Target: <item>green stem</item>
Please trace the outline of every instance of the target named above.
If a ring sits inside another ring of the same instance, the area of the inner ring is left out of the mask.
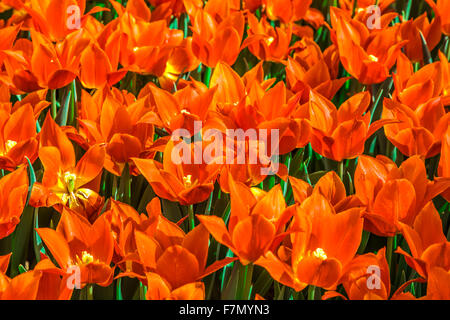
[[[93,297],[93,285],[91,284],[87,284],[82,290],[81,288],[80,296],[80,300],[94,300]]]
[[[73,80],[72,84],[71,85],[71,100],[70,113],[69,124],[71,125],[75,125],[75,120],[77,116],[76,103],[77,99],[76,86],[76,80]]]
[[[190,230],[193,230],[195,227],[195,220],[194,215],[193,204],[192,204],[188,206],[188,217],[190,224]]]
[[[344,181],[344,160],[343,160],[338,163],[338,173],[341,180],[342,181]]]
[[[311,285],[309,285],[308,290],[308,300],[315,300],[315,286]]]
[[[210,67],[206,67],[205,72],[204,78],[204,82],[208,88],[209,88],[211,76],[212,74],[212,69]]]
[[[56,93],[56,89],[52,89],[51,92],[51,98],[52,102],[51,107],[51,114],[53,119],[56,119],[57,113]]]
[[[244,265],[240,264],[239,267],[239,273],[238,286],[237,291],[236,300],[249,300],[250,292],[252,283],[253,265],[253,264]]]
[[[386,258],[389,266],[390,269],[391,267],[393,249],[394,239],[395,235],[394,237],[389,237],[388,236],[387,241]]]
[[[113,178],[112,191],[112,198],[113,196],[114,200],[117,200],[117,196],[118,192],[117,191],[118,187],[117,184],[117,176],[113,174]]]

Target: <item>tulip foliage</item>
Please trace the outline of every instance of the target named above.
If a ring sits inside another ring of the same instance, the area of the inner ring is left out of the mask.
[[[0,299],[183,299],[336,299],[450,299],[450,38],[450,9],[448,0],[426,0],[415,6],[404,0],[348,0],[328,1],[306,0],[106,0],[4,0],[0,2]]]

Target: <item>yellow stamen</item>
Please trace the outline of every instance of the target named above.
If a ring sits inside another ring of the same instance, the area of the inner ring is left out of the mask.
[[[183,182],[186,188],[189,188],[192,184],[192,180],[191,182],[192,176],[193,175],[188,175],[183,177]]]
[[[369,59],[374,62],[378,62],[378,58],[377,57],[373,55],[369,55]]]
[[[326,255],[324,250],[321,248],[317,248],[313,253],[314,257],[315,257],[322,260],[326,260],[327,259],[327,255]]]
[[[94,259],[92,255],[85,251],[83,251],[82,254],[81,262],[84,264],[88,264],[94,262]]]
[[[270,37],[268,38],[264,41],[268,44],[266,45],[271,45],[274,41],[275,40],[274,37]]]

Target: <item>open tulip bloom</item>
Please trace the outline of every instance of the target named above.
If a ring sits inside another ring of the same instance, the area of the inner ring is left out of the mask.
[[[450,0],[401,1],[397,0],[244,0],[44,0],[0,0],[0,300],[221,300],[406,300],[450,298]]]

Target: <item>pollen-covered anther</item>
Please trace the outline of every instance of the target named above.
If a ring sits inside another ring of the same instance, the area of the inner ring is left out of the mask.
[[[369,55],[369,59],[374,62],[378,62],[379,59],[375,56],[373,55]]]
[[[275,38],[273,37],[270,37],[266,38],[265,42],[269,45],[270,45],[274,42]]]
[[[4,150],[5,151],[0,153],[2,155],[3,155],[8,153],[13,147],[17,145],[17,141],[11,140],[7,140],[5,143]]]
[[[83,264],[85,264],[92,263],[94,260],[93,256],[86,251],[83,251],[82,254],[82,256],[81,260]]]
[[[184,186],[188,188],[192,185],[192,175],[186,175],[188,176],[184,176],[183,179]]]
[[[313,256],[317,258],[322,260],[326,260],[327,258],[327,256],[325,252],[322,248],[318,248],[313,252]]]

